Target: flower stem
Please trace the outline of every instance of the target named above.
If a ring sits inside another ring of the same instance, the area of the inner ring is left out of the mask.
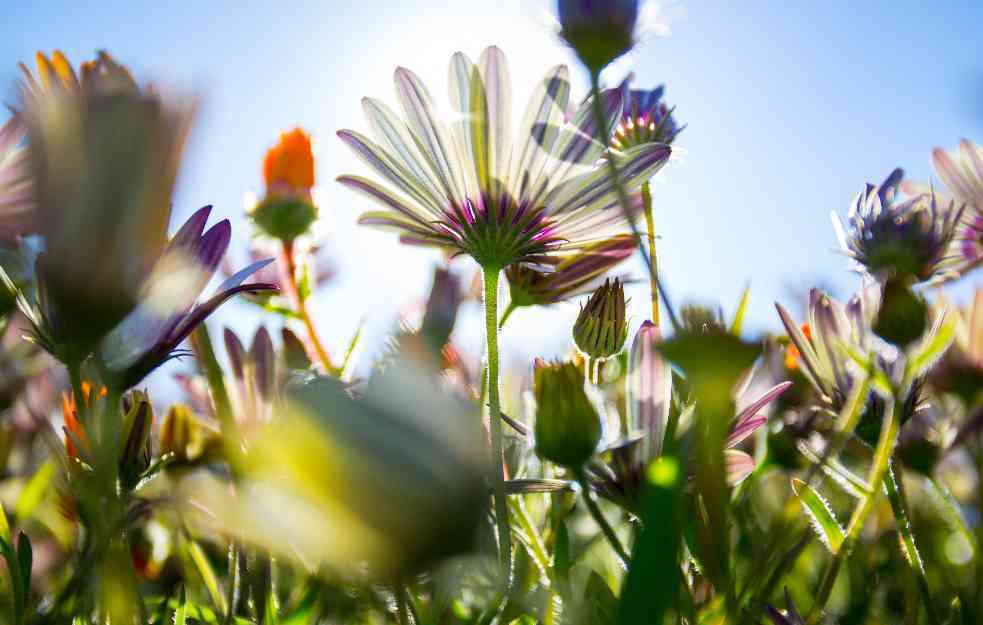
[[[841,546],[834,554],[825,572],[813,606],[806,621],[811,625],[819,622],[823,610],[829,599],[840,568],[843,562],[853,549],[864,524],[872,509],[879,490],[876,485],[881,484],[888,470],[890,460],[898,435],[901,414],[905,404],[896,392],[892,408],[885,411],[884,420],[867,481],[870,491],[863,497],[854,510],[847,528],[847,534]]]
[[[592,496],[590,486],[583,468],[580,468],[575,471],[576,478],[581,487],[583,499],[591,515],[616,553],[623,567],[627,570],[629,563],[629,558],[621,543],[613,529],[603,515]]]
[[[518,308],[514,301],[510,301],[499,321],[498,326],[500,330],[504,327],[506,322],[510,317],[513,312]]]
[[[331,360],[328,353],[318,335],[306,304],[306,298],[301,294],[297,281],[297,269],[295,249],[292,241],[283,240],[283,252],[285,263],[285,272],[289,295],[293,301],[294,308],[296,313],[304,325],[310,343],[315,353],[317,359],[328,375],[335,375],[340,373]]]
[[[614,156],[609,150],[607,156],[604,160],[609,170],[619,205],[639,246],[646,267],[650,274],[650,279],[661,296],[668,316],[673,329],[679,329],[680,325],[673,307],[657,274],[652,270],[653,266],[640,232],[632,214],[631,207],[627,192],[624,187]],[[599,84],[599,72],[591,72],[591,80],[592,108],[597,128],[602,141],[609,147],[610,134],[606,117],[604,112]]]
[[[499,387],[498,318],[497,305],[500,268],[496,267],[483,267],[484,287],[484,296],[488,366],[487,385],[489,412],[489,425],[491,437],[493,477],[493,494],[500,555],[504,578],[508,586],[511,573],[511,531],[504,484],[503,430],[500,406]]]
[[[655,229],[651,191],[649,181],[645,181],[641,187],[641,195],[646,222],[649,253],[650,293],[651,293],[652,321],[655,326],[660,326],[658,282],[657,283],[658,270],[657,265]]]
[[[923,600],[930,625],[939,625],[939,620],[934,608],[921,557],[915,539],[907,512],[903,487],[892,464],[889,468],[888,472],[884,479],[884,486],[888,496],[900,535],[902,539],[901,543],[907,560],[915,575],[918,588]]]

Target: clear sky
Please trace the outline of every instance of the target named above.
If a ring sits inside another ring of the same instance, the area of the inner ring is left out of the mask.
[[[661,266],[674,299],[719,303],[730,312],[746,282],[752,281],[751,323],[757,329],[780,327],[771,305],[777,298],[792,306],[810,285],[825,285],[845,297],[856,283],[838,252],[828,212],[845,209],[864,181],[879,181],[896,165],[904,166],[913,178],[928,179],[930,149],[954,146],[962,136],[983,142],[983,2],[698,2],[671,4],[664,13],[672,35],[647,41],[632,58],[639,86],[667,83],[667,95],[687,129],[678,140],[677,157],[663,172],[654,190]],[[353,2],[98,2],[5,0],[0,30],[0,93],[11,102],[17,61],[30,62],[35,50],[63,49],[76,64],[104,47],[141,77],[199,92],[205,103],[193,136],[175,204],[175,219],[182,219],[203,204],[214,203],[217,215],[231,218],[242,247],[249,228],[241,216],[244,192],[260,190],[259,162],[279,131],[299,123],[315,135],[323,209],[335,225],[327,244],[342,274],[317,295],[318,323],[337,350],[364,314],[371,332],[392,328],[397,310],[426,292],[434,256],[353,224],[368,203],[333,182],[338,174],[366,171],[333,134],[340,128],[366,129],[359,102],[364,94],[393,101],[392,70],[399,64],[417,71],[445,103],[447,61],[459,49],[475,58],[485,45],[498,44],[510,58],[517,110],[543,72],[556,62],[576,63],[549,31],[549,2],[532,0],[387,2],[376,0]],[[510,322],[504,341],[527,352],[548,353],[564,349],[575,304],[553,311],[519,311]],[[243,327],[256,323],[244,305],[227,307],[219,322]],[[476,310],[467,310],[459,335],[467,345],[480,345]],[[646,316],[644,289],[633,290],[635,322]],[[978,273],[959,292],[982,281]]]

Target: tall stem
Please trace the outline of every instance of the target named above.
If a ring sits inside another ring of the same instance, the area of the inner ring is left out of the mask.
[[[332,375],[338,373],[318,335],[307,307],[306,300],[300,292],[296,277],[297,269],[295,251],[292,241],[283,241],[283,251],[285,262],[285,271],[289,297],[293,300],[295,311],[304,325],[310,343],[318,360],[327,374]]]
[[[661,282],[656,274],[651,271],[652,265],[637,225],[634,220],[628,195],[625,189],[613,154],[608,150],[607,158],[604,159],[610,174],[620,208],[623,213],[637,242],[645,264],[650,273],[650,279],[655,285],[663,300],[670,322],[674,329],[679,329],[680,325],[674,310]],[[591,73],[592,110],[599,135],[605,146],[609,146],[610,136],[607,119],[604,112],[599,83],[599,75],[596,71]]]
[[[629,563],[629,557],[613,529],[603,515],[593,498],[589,483],[583,468],[576,469],[576,477],[581,487],[582,497],[591,515],[602,531],[605,537],[616,553],[623,567],[627,570]]]
[[[647,229],[647,235],[649,251],[650,295],[651,293],[652,321],[656,328],[660,325],[658,283],[657,279],[658,273],[656,249],[656,241],[652,199],[649,181],[645,181],[641,187],[641,194]]]
[[[927,613],[930,625],[938,625],[939,620],[934,608],[923,565],[907,512],[907,507],[903,490],[903,486],[897,476],[893,465],[889,465],[888,473],[884,479],[884,486],[888,496],[899,532],[902,539],[901,543],[907,560],[915,576],[919,591]]]
[[[499,388],[498,315],[497,306],[499,274],[501,270],[497,267],[483,267],[484,285],[484,298],[487,346],[487,385],[489,412],[489,425],[491,437],[493,476],[493,493],[500,555],[504,579],[508,585],[511,574],[511,533],[508,508],[506,500],[504,481],[503,430],[500,405]]]
[[[869,491],[860,501],[852,514],[845,539],[834,555],[826,570],[807,621],[811,625],[817,624],[829,599],[840,568],[844,560],[851,552],[859,536],[861,530],[872,509],[881,484],[889,468],[889,463],[898,435],[901,414],[905,404],[896,392],[892,409],[885,413],[884,421],[867,480]]]

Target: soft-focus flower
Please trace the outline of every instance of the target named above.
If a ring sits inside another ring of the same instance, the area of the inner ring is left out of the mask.
[[[183,404],[175,404],[170,407],[161,424],[160,431],[160,452],[162,456],[171,456],[176,463],[185,464],[197,462],[210,452],[221,448],[221,440],[218,428],[210,422],[196,416],[189,407]]]
[[[27,152],[19,145],[24,136],[26,130],[18,116],[14,116],[0,128],[0,241],[11,241],[22,235],[33,233],[37,226],[32,193]]]
[[[962,264],[955,270],[965,273],[983,264],[983,147],[963,138],[956,150],[948,152],[941,148],[935,148],[932,153],[932,161],[936,173],[942,181],[950,195],[959,203],[963,203],[966,207],[956,237],[956,246],[955,255],[961,258]],[[934,192],[928,184],[906,181],[902,185],[902,189],[909,195],[924,195]]]
[[[575,51],[580,59],[589,70],[596,73],[632,48],[634,44],[635,28],[639,13],[639,0],[558,0],[557,11],[562,37]]]
[[[896,276],[900,279],[911,279],[919,282],[942,276],[952,265],[951,248],[956,236],[963,209],[951,202],[940,208],[936,194],[918,196],[902,201],[896,201],[897,190],[903,176],[903,170],[896,169],[878,186],[867,184],[854,200],[848,213],[849,232],[844,228],[837,215],[833,213],[834,223],[843,251],[856,261],[862,270],[880,279]]]
[[[623,109],[611,140],[611,146],[619,151],[647,143],[656,143],[671,144],[684,127],[677,124],[672,114],[674,109],[670,109],[663,99],[665,85],[660,85],[652,89],[644,90],[630,89],[629,85],[631,76],[621,84],[624,91]]]
[[[233,374],[234,392],[229,394],[234,404],[235,417],[240,423],[250,426],[254,426],[267,423],[272,419],[279,396],[279,383],[275,351],[269,334],[265,327],[260,327],[254,335],[248,352],[235,334],[227,327],[224,332],[224,340]]]
[[[776,307],[790,339],[786,362],[802,373],[819,396],[820,402],[838,411],[846,400],[855,381],[856,374],[844,349],[845,346],[857,346],[864,352],[873,347],[874,337],[871,327],[877,315],[877,296],[869,289],[863,289],[848,302],[845,306],[819,289],[810,289],[805,323],[798,324],[781,304],[776,303]]]
[[[983,288],[976,287],[972,301],[965,309],[947,309],[946,314],[953,315],[955,322],[955,336],[952,344],[936,367],[929,373],[929,382],[939,390],[959,394],[969,406],[983,394]],[[935,314],[942,314],[942,309]]]
[[[592,291],[598,286],[598,282],[606,273],[631,256],[637,248],[637,241],[633,235],[617,235],[605,240],[585,244],[579,250],[558,258],[551,257],[544,267],[533,267],[523,263],[510,264],[505,273],[509,283],[510,307],[517,307],[552,304],[567,300]]]
[[[124,68],[103,51],[95,62],[84,64],[78,77],[60,53],[50,61],[38,54],[38,81],[24,68],[21,115],[28,130],[28,149],[37,207],[37,221],[46,251],[43,276],[49,306],[57,312],[65,331],[62,337],[72,342],[73,360],[84,358],[97,341],[136,307],[144,280],[167,243],[166,230],[170,219],[173,188],[194,106],[190,101],[164,101],[154,90],[141,90]]]
[[[572,362],[552,364],[537,358],[534,367],[534,390],[536,403],[535,439],[537,452],[540,457],[565,467],[578,469],[593,455],[601,436],[601,424],[599,416],[584,389],[584,376],[580,368]]]
[[[567,124],[563,124],[569,93],[568,71],[564,66],[553,67],[534,93],[515,141],[510,138],[511,107],[508,66],[499,48],[486,48],[476,66],[460,52],[453,57],[450,70],[451,101],[455,116],[449,124],[439,117],[429,93],[414,73],[400,67],[395,74],[396,88],[406,122],[378,100],[364,99],[364,107],[378,143],[352,130],[339,131],[339,136],[378,174],[388,182],[387,187],[359,176],[342,176],[339,181],[385,206],[386,210],[366,213],[359,219],[362,224],[395,228],[405,243],[435,246],[472,256],[483,267],[499,270],[515,262],[541,263],[555,253],[577,251],[585,242],[603,240],[626,229],[625,214],[615,209],[616,199],[609,173],[597,163],[606,145],[597,139],[590,101],[584,103]],[[618,156],[624,183],[630,190],[649,178],[669,159],[670,147],[653,144],[630,149]],[[620,90],[603,92],[603,108],[612,122],[622,110]]]
[[[333,569],[386,581],[401,580],[437,562],[473,549],[478,529],[487,515],[487,451],[475,405],[461,402],[443,393],[432,377],[401,361],[369,379],[364,395],[355,401],[339,381],[321,377],[292,390],[286,398],[286,408],[251,445],[234,495],[226,483],[203,476],[184,481],[189,523],[224,537],[229,527],[235,527],[244,541],[270,550],[281,557],[299,559],[313,571],[325,563]]]
[[[625,315],[626,302],[622,282],[616,277],[613,281],[607,280],[600,286],[582,307],[573,329],[573,338],[581,352],[593,359],[604,359],[612,357],[621,351],[627,338],[627,319]]]
[[[664,436],[669,417],[672,392],[672,376],[670,367],[658,353],[656,345],[663,339],[661,329],[647,319],[637,331],[631,347],[628,366],[627,391],[627,408],[630,426],[635,431],[644,433],[641,452],[648,458],[654,458],[661,454]]]
[[[308,233],[319,215],[311,193],[315,183],[315,163],[310,136],[299,127],[280,135],[279,142],[267,152],[263,162],[263,175],[266,188],[265,197],[251,209],[249,215],[259,228],[268,235],[286,242],[291,242],[298,237]]]
[[[214,274],[228,246],[232,227],[227,219],[204,231],[212,207],[206,206],[191,216],[170,242],[154,267],[144,286],[138,307],[106,337],[100,349],[100,358],[118,383],[129,388],[172,357],[174,351],[192,331],[222,304],[238,293],[277,290],[276,285],[264,283],[242,283],[271,260],[260,261],[243,269],[229,278],[218,287],[215,295],[200,303],[197,299]]]

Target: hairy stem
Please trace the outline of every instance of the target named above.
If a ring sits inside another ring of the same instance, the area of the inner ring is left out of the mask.
[[[901,544],[906,558],[914,574],[926,611],[930,625],[939,625],[939,620],[934,608],[923,565],[908,515],[903,488],[892,463],[884,480],[884,485],[901,538]]]
[[[503,430],[500,405],[499,388],[498,317],[497,305],[500,268],[486,266],[483,270],[484,282],[484,297],[487,349],[487,385],[489,412],[489,425],[491,437],[493,477],[493,492],[500,556],[504,578],[507,584],[511,574],[511,534],[508,507],[506,499],[504,481]]]
[[[859,537],[860,532],[872,509],[879,490],[876,485],[881,484],[888,470],[890,458],[897,439],[901,414],[904,408],[904,403],[896,392],[892,408],[885,411],[884,420],[867,481],[871,491],[860,500],[851,517],[844,542],[833,556],[825,572],[813,606],[807,621],[811,625],[817,624],[829,599],[840,568],[844,560],[850,553]]]
[[[318,335],[307,306],[306,299],[301,293],[297,281],[297,269],[295,248],[292,241],[283,241],[283,252],[285,263],[284,271],[287,285],[288,294],[292,301],[295,312],[303,323],[309,342],[315,353],[316,358],[328,375],[336,375],[341,373],[333,364],[328,353]]]

